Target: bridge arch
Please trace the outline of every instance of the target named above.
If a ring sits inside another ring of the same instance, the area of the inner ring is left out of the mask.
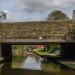
[[[11,57],[12,53],[7,50],[10,49],[11,51],[11,46],[13,43],[18,44],[26,44],[24,43],[28,44],[30,43],[35,44],[39,43],[42,44],[55,43],[59,43],[62,45],[62,49],[63,49],[65,50],[62,50],[61,54],[65,57],[65,56],[68,52],[68,49],[70,54],[70,49],[72,49],[72,52],[69,56],[69,53],[66,57],[69,57],[67,56],[72,57],[70,56],[74,57],[73,56],[75,57],[74,55],[72,56],[73,51],[75,51],[74,49],[75,47],[74,48],[75,44],[75,37],[74,39],[75,35],[75,21],[69,20],[55,20],[53,21],[43,21],[27,22],[12,22],[4,23],[0,23],[0,36],[1,50],[5,52],[2,52],[3,56],[3,57],[7,58],[6,55]],[[39,36],[45,37],[47,38],[38,39]],[[63,54],[65,51],[65,55]],[[35,32],[35,36],[34,34]],[[67,46],[66,44],[67,42]],[[38,38],[35,38],[36,37]],[[5,50],[7,51],[4,51]]]

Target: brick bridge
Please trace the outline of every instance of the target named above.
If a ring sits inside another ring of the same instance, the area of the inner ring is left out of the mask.
[[[16,43],[19,42],[17,43],[21,42],[19,43],[26,42],[69,42],[67,43],[71,42],[75,42],[75,37],[74,39],[75,35],[75,21],[70,20],[66,21],[62,20],[64,21],[60,20],[56,20],[58,21],[41,21],[27,22],[14,22],[10,23],[12,22],[4,23],[0,23],[0,42],[4,43],[7,42],[5,43],[10,42],[14,42]]]
[[[53,21],[42,21],[26,22],[14,22],[0,23],[0,43],[1,43],[0,47],[1,45],[0,49],[1,47],[0,52],[1,50],[4,58],[5,58],[9,56],[11,56],[10,50],[9,52],[8,49],[11,49],[11,44],[34,44],[32,43],[37,44],[43,44],[47,45],[45,44],[54,42],[59,43],[68,43],[71,45],[67,45],[65,48],[65,44],[61,46],[64,46],[65,49],[63,50],[67,49],[71,49],[69,50],[67,51],[65,51],[64,50],[65,56],[67,52],[68,54],[68,51],[71,52],[71,55],[69,56],[73,55],[72,53],[74,53],[75,46],[74,42],[75,44],[75,21],[71,20],[55,20]],[[63,54],[63,51],[62,52]]]

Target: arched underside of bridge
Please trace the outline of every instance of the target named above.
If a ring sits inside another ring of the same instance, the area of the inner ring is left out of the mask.
[[[12,57],[12,45],[40,45],[41,44],[46,46],[52,44],[54,42],[50,43],[29,43],[31,44],[25,43],[20,44],[22,43],[1,43],[0,47],[1,45],[1,54],[2,56],[5,60],[13,58]],[[75,59],[75,43],[57,43],[55,44],[60,44],[61,46],[60,56],[65,59],[65,58],[70,59]]]

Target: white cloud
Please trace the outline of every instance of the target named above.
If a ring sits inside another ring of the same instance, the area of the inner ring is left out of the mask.
[[[8,11],[8,15],[7,13],[8,17],[8,19],[11,20],[41,20],[45,19],[49,12],[53,11],[54,10],[61,10],[66,13],[71,17],[72,15],[72,10],[75,9],[75,0],[4,0],[2,1],[6,3],[2,3],[5,5],[3,5],[3,9]]]

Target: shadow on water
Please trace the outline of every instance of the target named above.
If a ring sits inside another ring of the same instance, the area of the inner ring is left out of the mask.
[[[20,68],[18,69],[14,68],[16,69],[12,69],[11,66],[11,62],[7,62],[6,65],[5,63],[1,70],[1,75],[11,75],[9,74],[14,75],[47,75],[51,74],[54,75],[53,73],[43,72],[45,71],[40,71],[34,70],[36,71],[31,70],[21,69]]]
[[[9,74],[14,75],[51,75],[49,74],[54,75],[61,75],[59,74],[64,75],[73,75],[71,74],[75,75],[74,74],[73,72],[66,72],[68,71],[64,72],[64,71],[57,73],[59,72],[50,72],[42,71],[34,70],[36,71],[32,70],[29,70],[21,68],[11,68],[11,62],[6,62],[2,68],[1,69],[1,75],[11,75]]]
[[[66,70],[73,71],[75,72],[75,68],[69,67],[68,65],[64,64],[59,61],[58,61],[51,59],[50,59],[49,63],[51,61],[55,64],[60,65],[60,67],[62,70]],[[48,60],[49,60],[49,59],[48,58]]]
[[[51,75],[49,74],[54,75],[61,75],[59,74],[64,75],[75,75],[75,73],[70,71],[69,69],[68,71],[68,67],[65,66],[60,64],[60,63],[57,62],[53,60],[49,60],[45,61],[45,60],[41,62],[42,64],[42,70],[35,70],[23,68],[20,67],[20,68],[15,67],[14,69],[12,66],[12,62],[14,61],[5,62],[3,66],[1,68],[1,73],[0,71],[1,74],[0,75],[11,75],[9,74],[14,75]],[[55,65],[58,64],[62,66]],[[38,60],[37,59],[37,61],[38,61]],[[48,72],[48,70],[49,70],[49,71]]]
[[[62,60],[61,61],[53,59],[54,58],[47,57],[49,58],[45,57],[42,56],[46,61],[50,63],[51,62],[56,65],[59,65],[61,70],[70,71],[71,71],[75,72],[75,68],[72,67],[67,64],[61,62],[67,62],[67,60],[66,61]],[[70,60],[68,60],[69,64],[70,62]],[[74,62],[73,60],[72,62]]]

